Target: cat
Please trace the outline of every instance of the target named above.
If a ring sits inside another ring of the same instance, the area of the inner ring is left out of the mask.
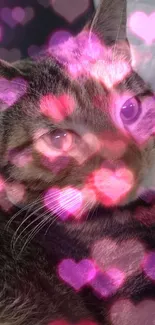
[[[16,62],[11,65],[3,61],[0,62],[0,175],[0,203],[1,207],[0,232],[0,325],[96,325],[103,324],[107,325],[154,324],[154,299],[155,295],[154,278],[154,250],[155,246],[154,225],[154,202],[148,203],[139,198],[154,187],[154,148],[153,127],[154,95],[152,89],[135,73],[130,65],[130,51],[126,36],[126,2],[122,0],[105,0],[101,4],[90,24],[75,39],[66,33],[60,36],[66,41],[59,43],[57,37],[52,40],[52,44],[46,53],[35,59]],[[123,76],[117,73],[117,62],[124,66]],[[110,64],[113,74],[109,69]]]

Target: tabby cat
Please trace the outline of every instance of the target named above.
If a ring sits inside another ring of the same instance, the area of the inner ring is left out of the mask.
[[[9,64],[0,61],[0,206],[0,325],[130,325],[154,324],[155,292],[155,246],[154,203],[146,200],[148,191],[153,190],[155,185],[154,167],[155,163],[154,128],[154,95],[150,87],[132,70],[129,44],[126,39],[126,0],[103,0],[93,19],[78,36],[74,38],[65,33],[61,36],[63,40],[59,42],[58,37],[53,38],[47,52],[37,58]],[[118,66],[123,68],[120,77]]]

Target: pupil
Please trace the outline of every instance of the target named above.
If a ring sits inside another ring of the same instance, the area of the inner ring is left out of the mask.
[[[123,116],[124,117],[127,119],[128,119],[132,118],[135,112],[135,107],[132,103],[128,105],[124,105],[122,109],[121,113]]]
[[[135,122],[139,117],[141,113],[141,106],[139,102],[138,102],[136,98],[133,98],[129,100],[122,106],[120,114],[120,116],[123,122],[127,124],[130,124]]]
[[[55,148],[60,149],[62,148],[64,139],[65,139],[66,135],[66,133],[64,132],[59,131],[57,132],[56,132],[51,136],[52,144]]]

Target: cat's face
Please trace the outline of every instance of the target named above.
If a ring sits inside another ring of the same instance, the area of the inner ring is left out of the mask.
[[[101,66],[102,60],[93,59],[91,71],[87,74],[86,65],[81,76],[70,75],[60,59],[65,56],[65,51],[55,59],[55,55],[42,58],[31,63],[23,64],[16,64],[12,67],[6,66],[2,61],[1,65],[0,96],[1,101],[0,124],[0,149],[1,159],[0,164],[2,176],[6,179],[6,191],[9,198],[16,203],[20,203],[18,197],[20,190],[18,183],[23,185],[23,195],[20,200],[26,203],[31,202],[38,198],[41,194],[49,209],[48,196],[54,212],[59,210],[66,209],[68,200],[72,211],[75,204],[79,213],[98,203],[108,206],[123,205],[137,198],[142,187],[149,186],[146,181],[148,172],[154,164],[154,141],[150,130],[153,126],[151,120],[155,104],[153,95],[143,81],[132,70],[126,57],[122,56],[120,48],[115,49],[116,58],[125,64],[126,73],[117,78],[117,70],[111,75],[109,68],[110,61],[105,65]],[[77,43],[79,53],[84,51]],[[77,53],[75,45],[73,53],[74,58]],[[114,52],[110,47],[110,58]],[[101,40],[101,47],[105,48]],[[58,210],[54,209],[56,203]],[[74,66],[78,65],[76,60]],[[61,201],[59,205],[58,196]]]

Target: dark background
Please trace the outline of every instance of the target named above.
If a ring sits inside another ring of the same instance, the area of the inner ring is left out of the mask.
[[[0,58],[11,62],[26,57],[37,54],[46,44],[53,31],[61,29],[70,31],[74,35],[79,32],[93,13],[94,8],[92,0],[20,0],[0,0]],[[77,12],[81,12],[77,16]]]

